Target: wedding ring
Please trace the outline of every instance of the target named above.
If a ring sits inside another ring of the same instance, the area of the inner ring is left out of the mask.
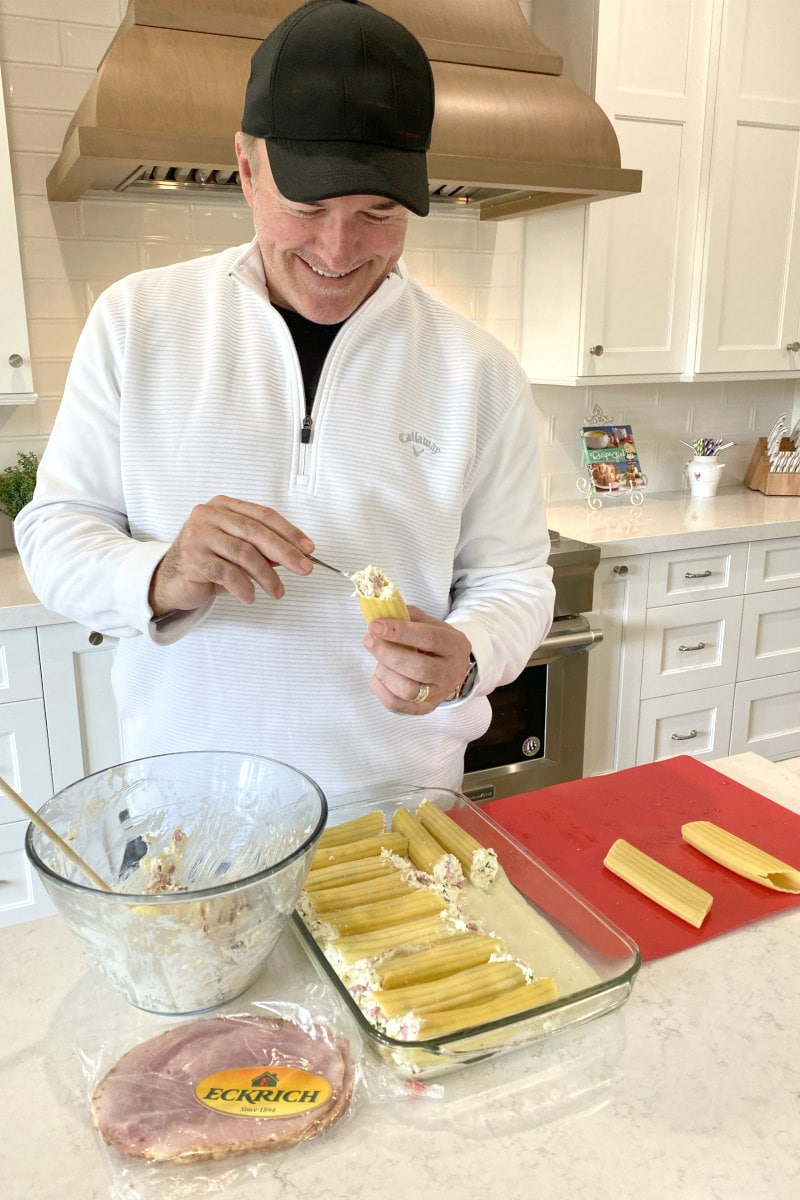
[[[426,701],[430,693],[430,686],[426,683],[420,683],[418,691],[416,695],[413,699],[413,703],[422,703]]]

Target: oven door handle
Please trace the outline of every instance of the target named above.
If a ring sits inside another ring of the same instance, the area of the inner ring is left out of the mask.
[[[598,629],[593,629],[585,618],[577,617],[555,622],[546,637],[530,658],[529,664],[541,664],[551,662],[567,654],[589,651],[603,640],[603,632]]]

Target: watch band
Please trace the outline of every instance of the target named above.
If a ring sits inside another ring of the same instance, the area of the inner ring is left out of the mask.
[[[467,672],[461,684],[450,692],[445,698],[445,702],[449,702],[461,699],[466,698],[473,689],[477,675],[477,662],[471,653]]]

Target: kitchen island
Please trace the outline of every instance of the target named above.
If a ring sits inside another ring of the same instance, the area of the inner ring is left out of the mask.
[[[240,1174],[221,1194],[242,1198],[314,1196],[316,1200],[401,1200],[461,1194],[566,1200],[788,1200],[800,1194],[800,1027],[797,991],[800,933],[800,909],[784,912],[641,968],[631,996],[621,1009],[552,1040],[435,1080],[418,1093],[370,1068],[351,1114],[326,1136],[274,1156],[253,1178],[246,1158],[228,1161]],[[4,1114],[0,1167],[4,1200],[103,1200],[119,1196],[137,1197],[136,1190],[115,1190],[88,1116],[86,1067],[105,1046],[110,1067],[120,1048],[160,1032],[175,1021],[140,1013],[117,998],[57,916],[0,930],[3,976],[0,1084]],[[325,1002],[305,955],[289,929],[247,999],[319,1004]],[[800,813],[800,760],[775,765],[748,753],[709,764],[734,779]],[[171,1200],[173,1192],[155,1187],[143,1193]]]

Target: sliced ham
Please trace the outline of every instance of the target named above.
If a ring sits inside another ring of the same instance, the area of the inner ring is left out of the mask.
[[[124,1055],[96,1087],[90,1104],[93,1121],[106,1142],[132,1157],[168,1162],[192,1162],[204,1159],[217,1159],[252,1151],[278,1149],[317,1135],[338,1120],[346,1110],[353,1090],[354,1068],[348,1043],[322,1024],[307,1026],[281,1018],[244,1015],[206,1018],[183,1024],[137,1046]],[[207,1108],[196,1098],[194,1089],[203,1079],[218,1072],[249,1067],[295,1067],[322,1077],[331,1084],[331,1096],[319,1107],[283,1116],[261,1117],[233,1115]]]

